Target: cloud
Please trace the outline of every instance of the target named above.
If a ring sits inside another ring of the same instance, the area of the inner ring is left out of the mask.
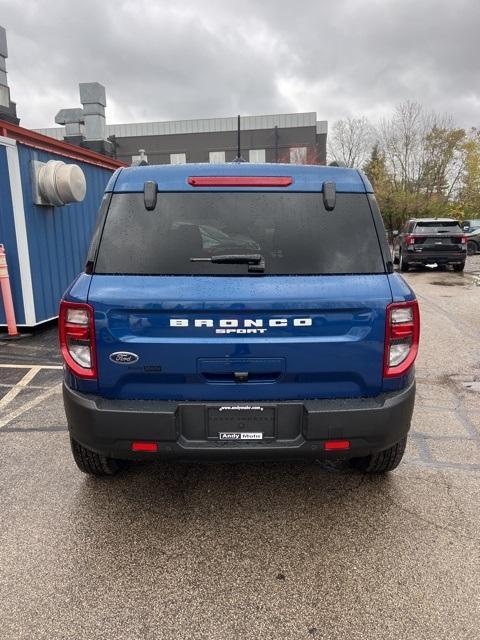
[[[333,120],[350,115],[375,117],[386,114],[399,102],[407,99],[421,101],[427,109],[450,112],[461,126],[479,126],[480,80],[477,45],[480,22],[480,3],[476,0],[459,0],[455,3],[405,0],[305,0],[294,3],[284,0],[244,0],[240,3],[227,0],[183,0],[179,5],[163,0],[86,0],[74,6],[66,0],[52,2],[0,0],[0,21],[7,30],[10,57],[7,62],[11,92],[23,125],[33,127],[51,126],[59,108],[78,106],[78,81],[99,81],[107,86],[108,122],[125,122],[255,114],[294,111],[317,111],[318,118]]]

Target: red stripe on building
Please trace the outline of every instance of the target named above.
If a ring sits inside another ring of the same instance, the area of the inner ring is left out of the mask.
[[[14,139],[18,142],[33,148],[52,153],[56,153],[67,158],[113,170],[122,167],[128,166],[127,164],[91,150],[62,141],[47,136],[18,126],[2,120],[0,120],[0,135],[9,138]]]

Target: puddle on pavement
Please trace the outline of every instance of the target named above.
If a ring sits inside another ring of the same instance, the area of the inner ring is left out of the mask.
[[[453,281],[455,282],[449,281],[444,280],[446,281],[434,280],[436,281],[432,281],[429,283],[433,285],[444,286],[450,286],[448,287],[457,286],[465,286],[470,283],[468,283],[463,281]]]
[[[461,387],[471,392],[480,393],[480,377],[477,375],[470,376],[472,375],[455,374],[457,375],[447,376],[447,380],[449,380],[459,387]]]
[[[465,274],[461,276],[450,274],[448,275],[451,277],[447,277],[430,281],[430,284],[440,286],[451,287],[455,287],[459,286],[461,287],[468,286],[480,286],[480,276],[471,274]]]

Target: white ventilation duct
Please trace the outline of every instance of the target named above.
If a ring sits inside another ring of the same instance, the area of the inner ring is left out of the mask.
[[[34,202],[37,204],[51,206],[62,206],[71,203],[80,202],[84,200],[86,193],[86,182],[84,174],[81,168],[75,164],[67,164],[61,161],[51,160],[46,163],[35,161],[33,163],[33,182]]]

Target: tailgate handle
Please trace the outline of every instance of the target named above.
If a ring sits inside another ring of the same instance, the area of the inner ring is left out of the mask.
[[[203,371],[201,374],[206,381],[211,382],[220,383],[241,384],[259,382],[274,382],[280,377],[282,373],[281,371],[269,372],[247,372],[243,371],[241,372],[207,372]]]
[[[216,383],[239,384],[245,384],[259,382],[274,382],[284,374],[285,370],[285,358],[200,358],[197,364],[197,371],[206,381]]]

